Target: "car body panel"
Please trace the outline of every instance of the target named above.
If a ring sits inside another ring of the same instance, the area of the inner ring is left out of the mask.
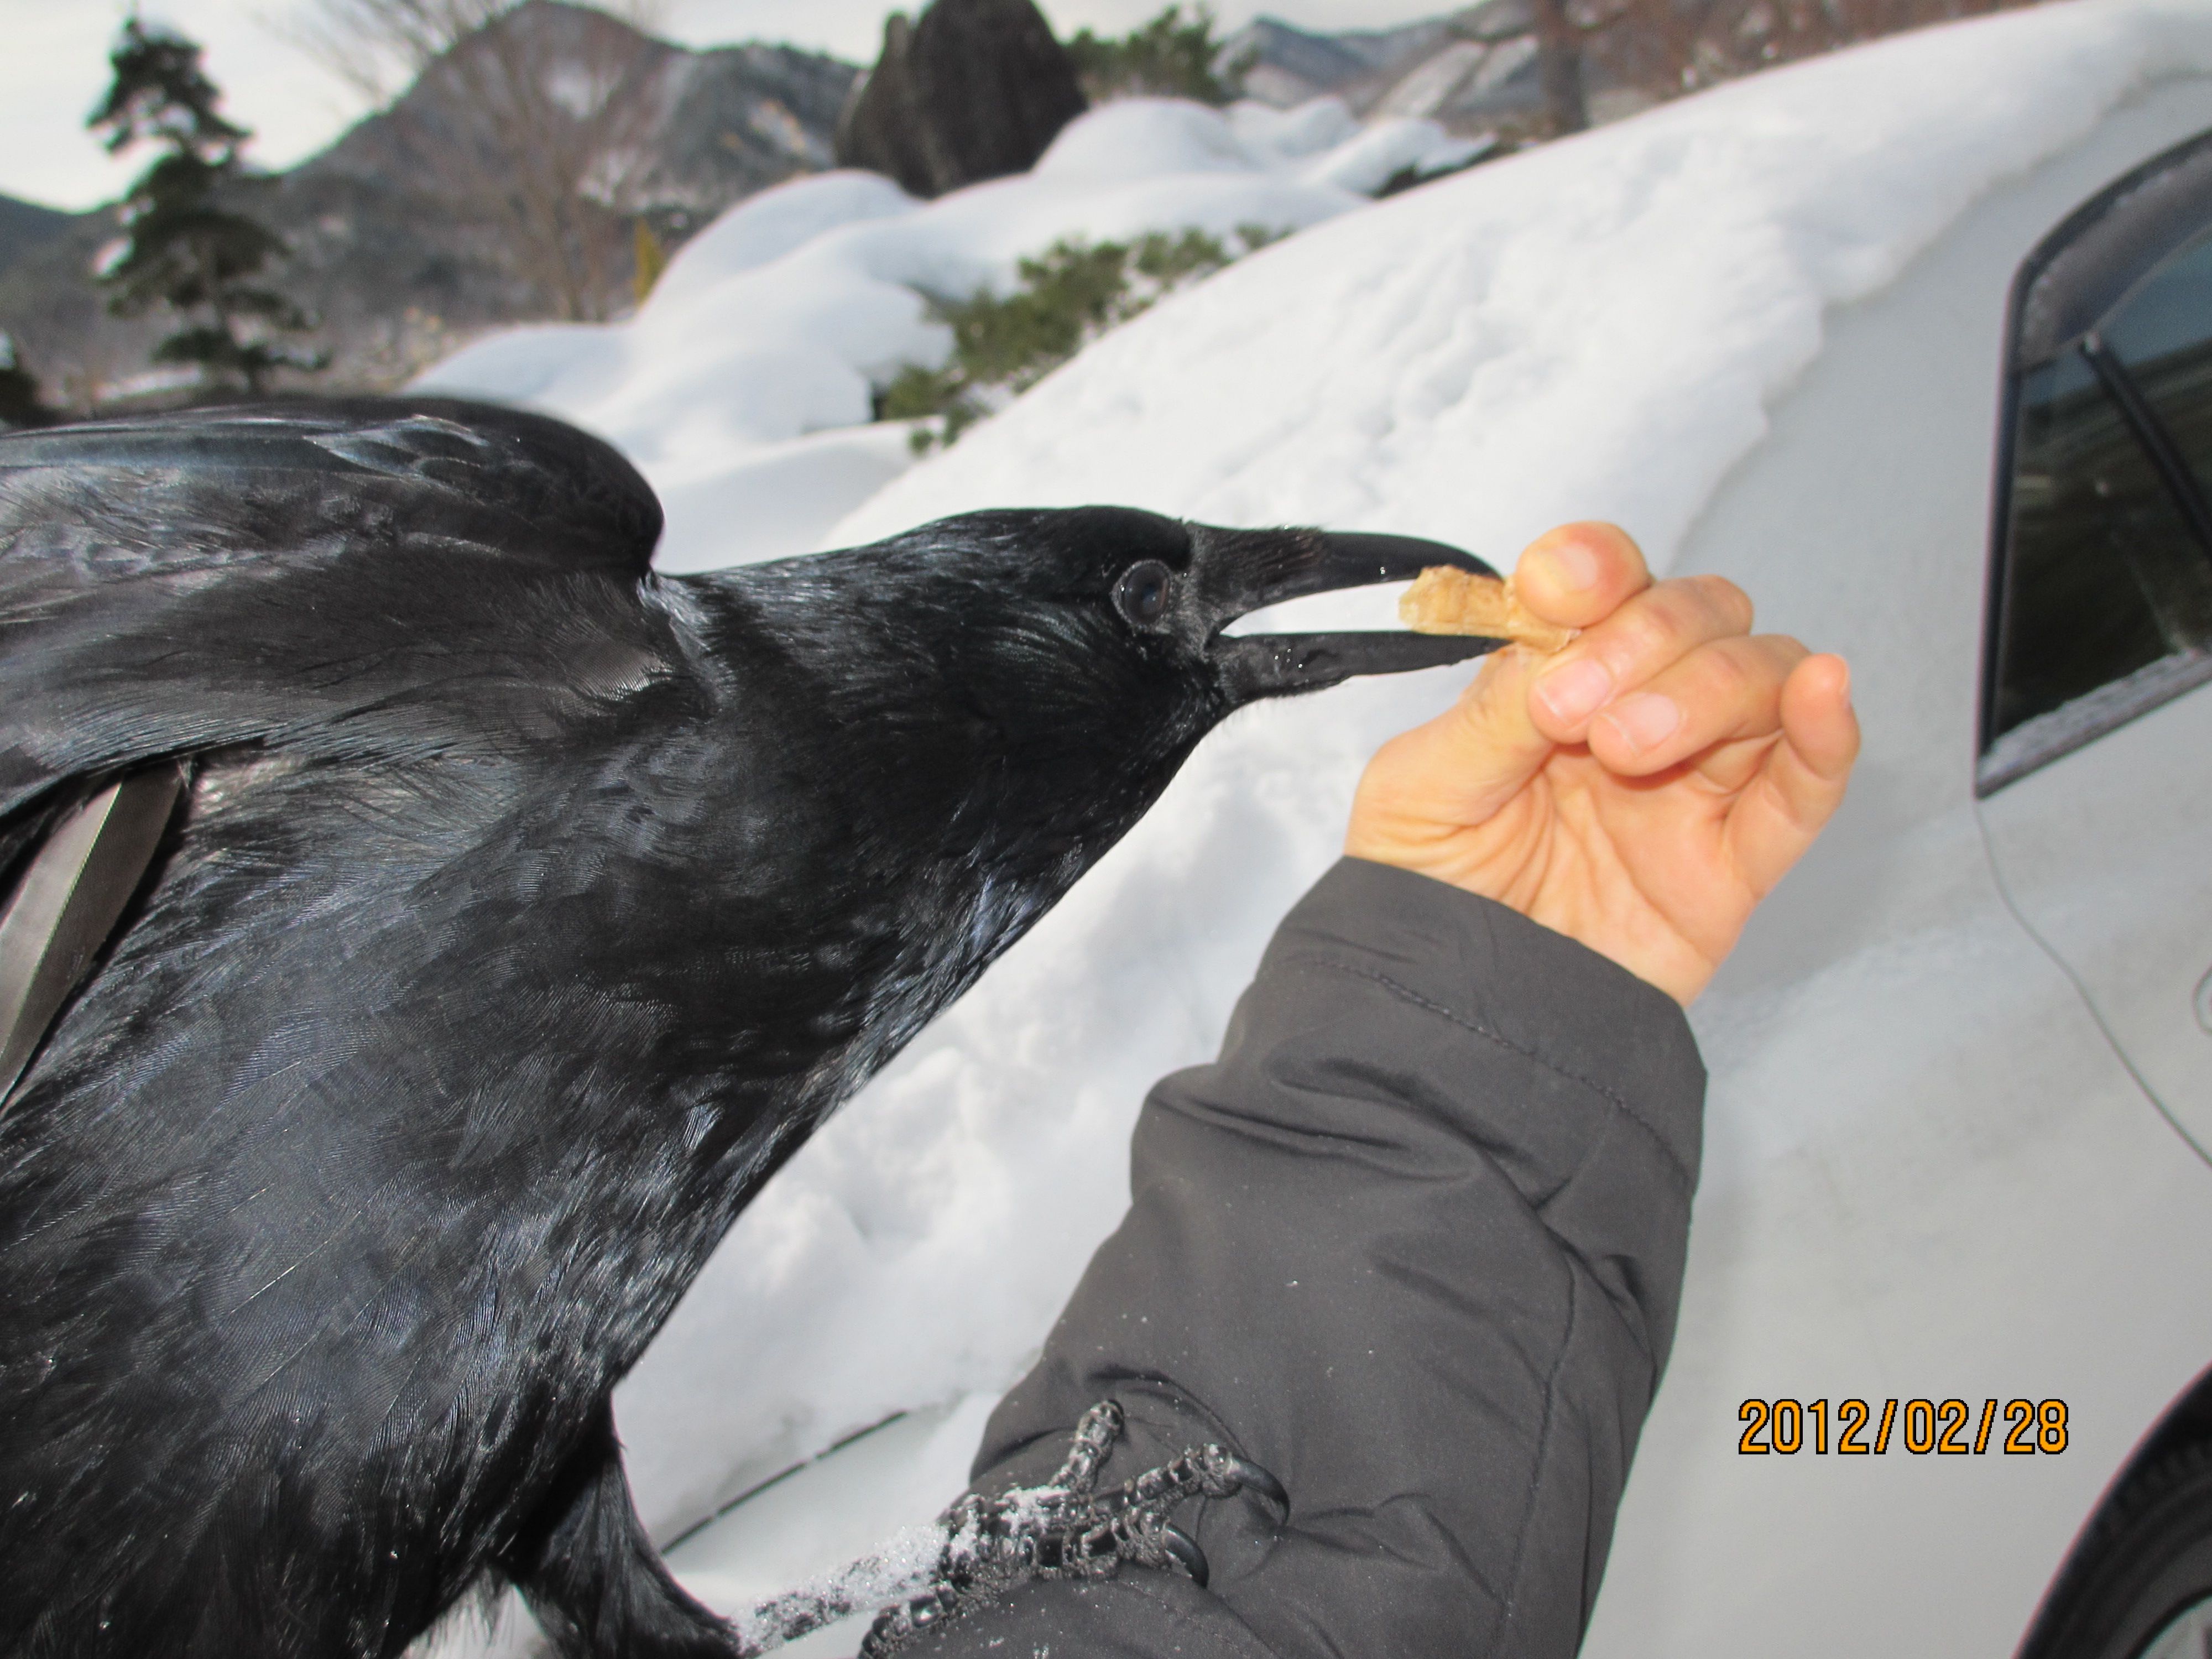
[[[1982,802],[1981,812],[1998,872],[2017,915],[2069,973],[2143,1085],[2199,1151],[2212,1147],[2212,1032],[2200,1020],[2198,991],[2212,971],[2212,687],[2199,687],[2009,784]]]

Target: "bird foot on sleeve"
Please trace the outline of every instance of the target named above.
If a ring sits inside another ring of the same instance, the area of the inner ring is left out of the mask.
[[[1211,1443],[1194,1448],[1103,1493],[1097,1491],[1097,1474],[1124,1429],[1122,1408],[1110,1399],[1091,1408],[1080,1420],[1064,1462],[1048,1484],[989,1498],[969,1493],[945,1511],[937,1522],[945,1537],[934,1572],[923,1593],[883,1609],[860,1649],[860,1659],[885,1659],[915,1638],[1001,1598],[1030,1579],[1111,1578],[1126,1561],[1159,1570],[1179,1569],[1202,1587],[1208,1580],[1208,1563],[1195,1540],[1168,1521],[1171,1511],[1191,1498],[1226,1498],[1249,1488],[1287,1513],[1288,1498],[1272,1474]]]

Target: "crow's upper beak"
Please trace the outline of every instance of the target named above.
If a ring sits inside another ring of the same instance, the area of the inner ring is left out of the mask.
[[[1325,688],[1355,676],[1404,672],[1458,662],[1498,649],[1505,640],[1382,631],[1229,635],[1221,631],[1237,617],[1296,597],[1413,579],[1423,568],[1446,564],[1486,576],[1497,574],[1486,562],[1457,548],[1423,538],[1369,533],[1205,532],[1194,550],[1194,574],[1199,577],[1212,629],[1206,648],[1235,703]]]

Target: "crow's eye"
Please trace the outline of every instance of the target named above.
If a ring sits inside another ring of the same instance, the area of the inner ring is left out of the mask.
[[[1146,560],[1133,565],[1121,578],[1115,592],[1117,606],[1130,622],[1145,626],[1157,624],[1164,615],[1168,604],[1171,572],[1159,561]]]

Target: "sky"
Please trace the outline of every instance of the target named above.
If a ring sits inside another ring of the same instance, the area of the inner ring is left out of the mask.
[[[0,191],[53,207],[81,209],[115,198],[143,162],[106,156],[82,125],[107,82],[106,50],[131,0],[0,0]],[[361,97],[286,37],[283,24],[308,14],[316,0],[139,0],[144,16],[176,26],[206,48],[205,68],[226,95],[226,112],[257,132],[249,157],[264,167],[283,167],[320,149],[364,112]],[[872,62],[886,15],[900,7],[878,0],[662,0],[663,34],[696,46],[756,39],[785,41]],[[1452,10],[1452,0],[1218,0],[1214,9],[1225,29],[1262,12],[1316,31],[1385,27]],[[1043,0],[1042,10],[1063,35],[1082,27],[1119,33],[1159,11],[1164,0]]]

